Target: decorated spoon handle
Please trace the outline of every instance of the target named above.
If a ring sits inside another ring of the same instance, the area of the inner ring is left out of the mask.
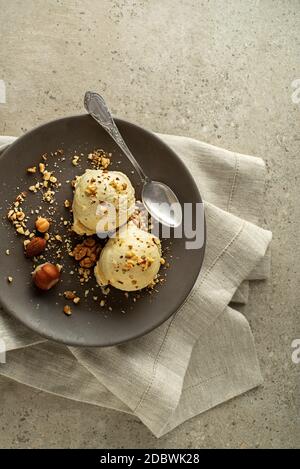
[[[90,115],[104,128],[121,149],[130,161],[136,170],[140,177],[143,182],[150,180],[145,174],[143,170],[130,151],[125,142],[119,131],[107,106],[102,96],[94,92],[86,91],[84,99],[84,104],[85,108]]]

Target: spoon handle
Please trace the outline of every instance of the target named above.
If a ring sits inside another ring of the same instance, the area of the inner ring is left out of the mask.
[[[143,170],[129,149],[119,131],[107,106],[105,102],[103,97],[96,93],[89,91],[85,93],[84,104],[85,108],[90,115],[106,130],[111,137],[121,149],[130,161],[141,178],[142,182],[148,181],[149,179],[145,174]]]

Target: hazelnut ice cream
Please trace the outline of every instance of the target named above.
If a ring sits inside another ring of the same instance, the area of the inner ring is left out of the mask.
[[[161,249],[160,240],[152,234],[138,228],[132,221],[127,225],[121,228],[116,236],[109,239],[102,251],[98,262],[95,268],[95,274],[98,284],[101,286],[111,285],[118,289],[126,291],[136,291],[153,284],[161,265]]]
[[[92,235],[96,233],[104,233],[112,231],[126,223],[128,219],[134,211],[135,203],[135,191],[129,179],[124,173],[116,171],[108,171],[87,169],[83,175],[77,177],[75,185],[75,190],[72,209],[73,211],[73,230],[80,235]]]

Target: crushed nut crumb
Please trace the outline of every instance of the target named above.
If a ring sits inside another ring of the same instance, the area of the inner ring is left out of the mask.
[[[100,149],[97,149],[88,155],[88,160],[92,161],[91,162],[91,165],[96,169],[101,169],[106,170],[112,161],[110,160],[111,154],[107,154],[104,150]]]
[[[45,171],[45,164],[43,163],[39,163],[39,170],[42,175]]]
[[[71,300],[72,300],[76,297],[76,293],[72,291],[68,291],[70,290],[66,291],[63,293],[65,298]]]
[[[72,313],[71,307],[69,305],[65,305],[63,309],[64,314],[67,314],[65,315],[70,316]]]
[[[37,166],[35,166],[27,168],[27,172],[30,173],[36,173],[37,168],[35,167]]]
[[[72,164],[75,166],[78,166],[80,157],[76,155],[75,155],[72,160]]]

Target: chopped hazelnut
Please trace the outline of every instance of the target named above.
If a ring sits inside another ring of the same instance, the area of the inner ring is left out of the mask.
[[[87,238],[85,239],[83,244],[88,247],[92,247],[95,246],[96,242],[94,238],[92,237]]]
[[[80,266],[85,268],[89,268],[93,266],[96,260],[96,256],[92,254],[90,257],[86,257],[81,260],[80,262]]]
[[[110,164],[110,160],[109,156],[111,156],[109,153],[108,155],[102,150],[98,149],[88,155],[88,160],[90,160],[93,167],[97,169],[101,169],[106,170]]]
[[[36,173],[36,166],[32,167],[27,168],[27,172],[30,173]]]
[[[45,164],[43,163],[39,163],[39,170],[41,174],[42,172],[42,175],[45,171]]]
[[[78,166],[79,156],[75,155],[72,160],[72,164],[75,166]]]
[[[14,214],[15,213],[14,210],[10,209],[7,214],[7,218],[10,219],[12,219],[12,217]]]
[[[43,180],[45,181],[49,181],[51,176],[51,173],[48,171],[44,171],[43,176]]]
[[[108,287],[102,287],[101,289],[103,294],[106,295],[108,295],[110,291],[110,288]]]
[[[83,244],[79,244],[74,248],[73,253],[74,256],[76,261],[77,260],[78,261],[82,259],[86,256],[87,252],[87,248],[82,245]]]
[[[20,221],[24,220],[25,216],[25,213],[21,211],[20,211],[16,213],[16,217],[18,221]]]
[[[88,196],[89,196],[93,197],[97,195],[97,188],[95,184],[88,184],[85,190],[85,194]]]
[[[76,296],[75,292],[71,291],[65,291],[64,294],[64,296],[66,299],[73,300]]]
[[[63,309],[64,314],[67,314],[65,315],[70,316],[72,313],[71,307],[69,305],[65,305]]]
[[[102,157],[101,159],[101,163],[100,163],[104,170],[105,169],[110,165],[110,159],[108,158]]]
[[[47,202],[52,203],[53,201],[54,192],[52,190],[48,189],[44,194],[43,196],[43,200],[45,200]]]
[[[129,259],[133,257],[134,257],[134,252],[132,251],[128,251],[127,253],[126,251],[125,257]]]

